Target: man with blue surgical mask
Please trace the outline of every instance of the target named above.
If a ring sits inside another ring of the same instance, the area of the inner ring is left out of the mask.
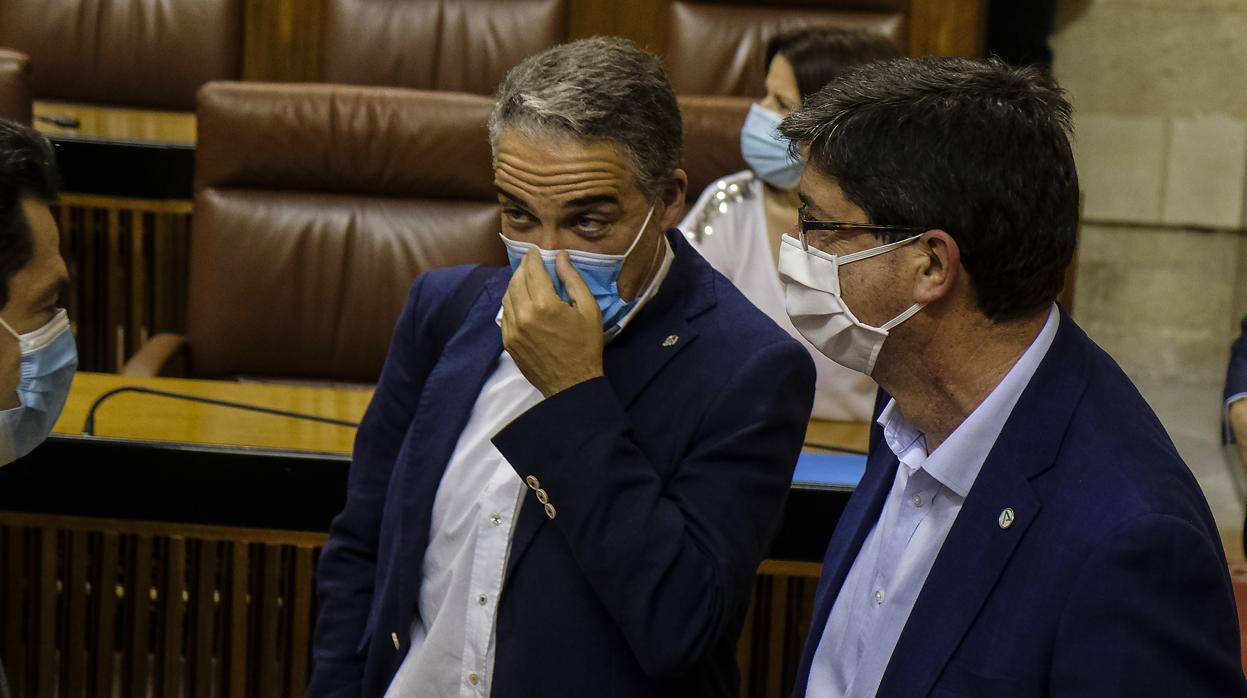
[[[625,40],[597,38],[556,47],[520,63],[503,82],[489,123],[502,238],[511,265],[432,271],[418,279],[398,324],[381,380],[357,437],[345,508],[333,523],[318,569],[319,608],[310,696],[538,696],[737,697],[736,645],[756,572],[777,523],[810,412],[815,371],[806,352],[707,264],[675,228],[684,204],[680,111],[660,62]]]
[[[55,199],[57,178],[51,145],[32,128],[0,118],[0,329],[0,465],[6,465],[30,452],[48,436],[63,407],[77,363],[76,349],[64,310],[59,307],[59,299],[68,282],[67,268],[59,252],[59,234],[48,204]],[[0,698],[8,695],[7,681],[0,666]]]
[[[77,364],[76,348],[64,308],[59,307],[60,295],[68,283],[67,269],[59,251],[59,234],[48,205],[56,197],[56,177],[51,146],[35,130],[13,122],[0,120],[0,464],[6,464],[29,453],[48,436],[64,405]]]

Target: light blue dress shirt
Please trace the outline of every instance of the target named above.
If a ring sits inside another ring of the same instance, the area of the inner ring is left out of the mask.
[[[901,461],[881,514],[859,552],[834,603],[811,666],[806,693],[807,698],[874,697],[915,602],[970,489],[1016,403],[1050,347],[1059,323],[1059,313],[1053,304],[1044,327],[1026,351],[986,399],[929,455],[923,434],[907,422],[894,400],[888,403],[878,419],[886,443]],[[903,669],[904,657],[895,658]]]

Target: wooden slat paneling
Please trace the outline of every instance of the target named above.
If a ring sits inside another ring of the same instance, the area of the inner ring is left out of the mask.
[[[318,79],[322,8],[322,0],[246,0],[243,75],[245,80],[270,81],[313,81]]]

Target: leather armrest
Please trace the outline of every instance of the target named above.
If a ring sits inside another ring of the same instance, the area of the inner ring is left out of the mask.
[[[184,366],[186,343],[186,336],[177,334],[163,333],[151,337],[134,356],[129,359],[122,369],[121,374],[129,376],[142,376],[146,377],[164,375],[179,358]]]

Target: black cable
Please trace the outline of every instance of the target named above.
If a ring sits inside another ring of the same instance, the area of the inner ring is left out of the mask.
[[[151,395],[255,412],[323,423],[352,428],[358,428],[358,423],[314,415],[209,398],[137,386],[123,386],[108,391],[98,397],[90,407],[82,430],[85,435],[94,435],[96,413],[102,403],[117,394],[131,392]]]

